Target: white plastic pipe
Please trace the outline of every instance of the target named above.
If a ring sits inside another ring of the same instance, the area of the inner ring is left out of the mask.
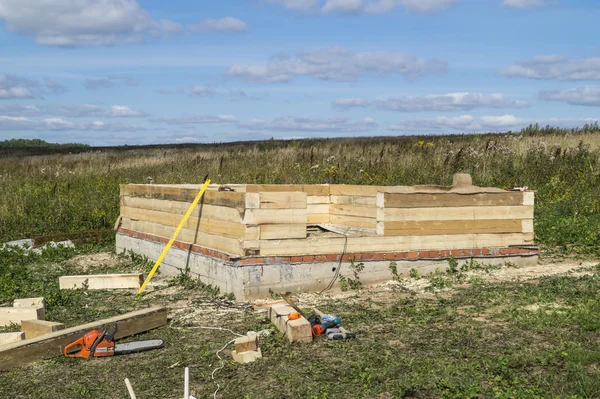
[[[124,379],[129,395],[131,399],[137,399],[132,387],[132,386],[129,379],[127,378]]]
[[[189,396],[189,368],[187,367],[185,367],[184,374],[184,399],[190,399]]]

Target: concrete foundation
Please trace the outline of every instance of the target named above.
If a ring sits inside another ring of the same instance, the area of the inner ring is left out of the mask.
[[[453,256],[461,263],[473,258],[485,264],[500,264],[509,261],[519,266],[533,265],[538,263],[538,249],[533,246],[527,246],[500,248],[481,248],[454,250],[398,252],[379,253],[367,252],[363,253],[297,256],[243,257],[228,254],[186,243],[176,242],[165,257],[159,272],[168,276],[176,276],[183,272],[199,278],[205,283],[219,288],[222,293],[233,293],[237,300],[245,300],[269,297],[269,290],[277,292],[284,290],[294,292],[320,291],[327,286],[336,274],[337,268],[341,267],[339,274],[348,277],[352,276],[350,261],[363,262],[365,266],[360,278],[363,284],[368,285],[390,281],[392,277],[389,267],[391,261],[396,262],[399,275],[408,275],[411,269],[417,269],[420,275],[448,268],[448,257]],[[120,229],[116,236],[116,244],[118,252],[131,251],[143,255],[154,261],[158,258],[165,246],[166,238]]]

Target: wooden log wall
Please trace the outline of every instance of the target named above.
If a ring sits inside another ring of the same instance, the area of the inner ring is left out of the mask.
[[[330,224],[354,227],[364,229],[376,229],[377,225],[377,216],[376,197],[378,190],[384,189],[384,187],[374,186],[338,185],[332,185],[330,188]]]

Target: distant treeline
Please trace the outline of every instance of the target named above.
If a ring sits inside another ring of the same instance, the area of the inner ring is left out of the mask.
[[[89,151],[90,147],[89,145],[73,143],[64,144],[50,143],[40,139],[12,139],[8,140],[0,141],[0,155],[39,155],[61,153]]]

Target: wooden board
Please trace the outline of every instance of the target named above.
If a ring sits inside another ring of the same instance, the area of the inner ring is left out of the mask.
[[[325,214],[308,214],[307,219],[307,223],[312,225],[329,223],[330,219],[330,217],[329,213]]]
[[[307,232],[306,228],[306,224],[266,224],[260,226],[260,239],[267,240],[287,239],[294,238],[306,238]]]
[[[342,205],[358,205],[369,206],[376,207],[376,195],[370,196],[364,196],[346,195],[340,196],[342,195],[331,195],[331,204]]]
[[[8,332],[6,333],[0,333],[0,348],[4,345],[5,345],[21,341],[25,339],[25,333],[21,332]]]
[[[329,204],[313,204],[311,205],[307,205],[307,211],[309,215],[314,214],[329,214],[329,210],[330,206]]]
[[[330,196],[358,196],[375,197],[378,191],[383,191],[387,188],[384,186],[379,186],[357,185],[330,185]]]
[[[318,237],[310,237],[306,239],[296,239],[272,241],[268,240],[263,240],[256,242],[246,242],[247,246],[251,244],[260,248],[260,255],[265,256],[305,255],[322,254],[349,253],[407,251],[496,247],[506,247],[512,245],[533,245],[534,233],[510,233],[508,234],[468,234],[446,235],[412,236],[397,237],[391,236],[356,237],[334,237],[330,238]]]
[[[332,215],[349,216],[376,219],[377,215],[377,208],[375,207],[355,205],[336,205],[332,204],[330,207],[330,214]]]
[[[467,194],[446,193],[436,194],[405,194],[379,193],[377,203],[378,207],[393,208],[404,208],[457,207],[484,206],[522,206],[524,201],[522,192],[504,192],[500,193],[489,193]]]
[[[246,210],[243,223],[252,225],[273,224],[307,224],[307,210],[306,209],[248,209]]]
[[[242,240],[186,229],[182,229],[176,239],[179,241],[196,244],[231,254],[244,255],[240,244]],[[128,218],[123,218],[122,228],[123,228],[154,235],[165,238],[167,241],[171,238],[175,231],[175,227],[161,225],[157,223],[132,220]]]
[[[191,216],[183,225],[184,228],[196,231],[201,231],[206,233],[222,235],[228,237],[243,239],[245,232],[245,225],[241,223]],[[183,217],[182,215],[142,209],[123,206],[121,209],[121,215],[131,219],[158,223],[166,226],[177,227],[181,221]]]
[[[45,308],[45,302],[43,297],[38,297],[36,298],[27,298],[15,299],[13,302],[13,307],[38,307]]]
[[[372,218],[359,217],[349,216],[343,216],[332,214],[329,217],[329,223],[333,224],[338,225],[361,228],[364,229],[377,229],[377,223],[376,219]]]
[[[187,188],[167,185],[126,184],[120,186],[122,196],[139,197],[153,199],[176,201],[192,203],[199,191],[201,186],[197,188]],[[214,205],[241,209],[245,209],[245,194],[240,192],[212,191],[207,190],[204,194],[201,202],[207,205]]]
[[[279,185],[261,185],[247,184],[246,187],[246,192],[250,193],[277,192],[304,192],[308,195],[315,196],[329,196],[329,185],[287,185],[283,184]]]
[[[43,307],[2,307],[0,310],[0,326],[8,326],[12,324],[20,324],[24,320],[38,319],[43,320],[45,316],[45,312]]]
[[[0,350],[0,371],[5,371],[15,367],[19,367],[38,360],[62,356],[63,347],[81,337],[86,333],[94,329],[99,329],[106,325],[117,323],[118,327],[115,338],[119,339],[151,330],[167,324],[167,310],[163,308],[153,307],[98,321],[74,327],[4,346]]]
[[[54,322],[42,320],[22,320],[21,327],[22,331],[25,335],[26,339],[30,339],[33,338],[65,329],[65,325],[61,323]]]
[[[377,227],[378,234],[388,236],[410,236],[433,235],[472,234],[513,233],[518,233],[522,232],[522,221],[515,219],[513,220],[477,220],[423,221],[389,222],[378,222]]]
[[[181,220],[191,204],[175,201],[128,197],[121,197],[121,208],[126,207],[163,212],[176,215],[180,215],[178,220]],[[209,219],[236,222],[242,221],[244,211],[233,208],[202,204],[198,204],[191,213],[191,217],[200,217]]]
[[[277,306],[270,308],[269,317],[272,323],[287,337],[290,342],[312,342],[313,339],[312,334],[312,329],[310,323],[304,317],[294,320],[288,320],[287,314],[296,313],[296,310],[290,306]]]
[[[307,195],[303,192],[265,192],[260,194],[260,209],[307,209]]]
[[[322,196],[314,195],[308,195],[307,198],[307,204],[309,205],[324,204],[329,204],[330,202],[330,197],[327,195]]]
[[[458,207],[452,208],[448,207],[416,208],[378,208],[377,217],[378,221],[392,222],[413,221],[444,220],[475,220],[514,219],[533,219],[534,215],[534,210],[532,206],[476,206],[474,207]]]
[[[83,288],[87,285],[87,289],[93,290],[108,289],[139,289],[144,280],[142,273],[137,273],[133,274],[117,274],[87,275],[65,276],[59,277],[59,285],[60,289],[79,289]]]

